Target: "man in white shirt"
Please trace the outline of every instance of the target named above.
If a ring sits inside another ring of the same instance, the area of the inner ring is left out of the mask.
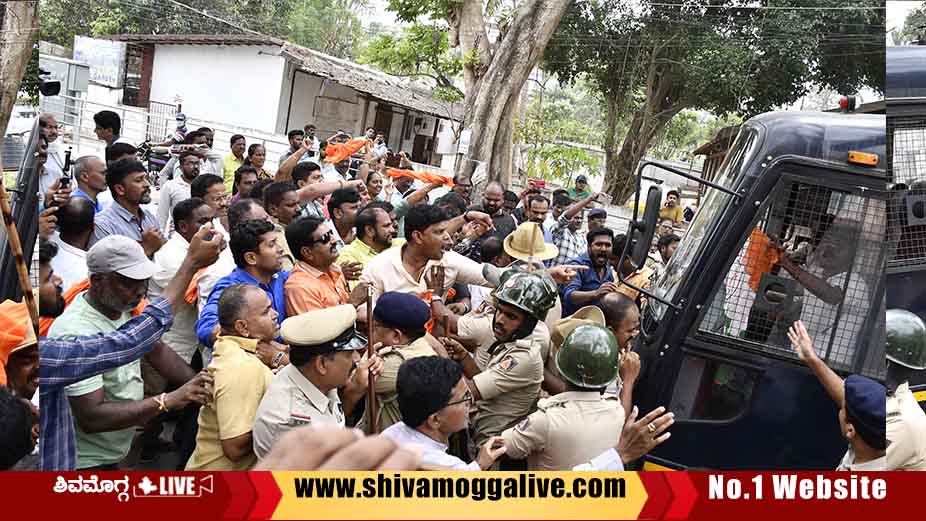
[[[176,274],[186,255],[191,238],[204,225],[212,221],[215,211],[200,198],[191,198],[180,202],[173,209],[172,221],[175,225],[175,231],[170,238],[154,256],[156,271],[149,283],[149,296],[153,298],[160,295]],[[174,308],[174,325],[164,336],[163,341],[189,364],[191,361],[198,342],[195,332],[195,324],[199,314],[194,304],[183,301]]]
[[[415,446],[422,450],[422,467],[433,470],[444,469],[475,471],[488,469],[505,452],[504,441],[499,437],[492,437],[481,446],[475,461],[467,463],[455,456],[447,454],[450,435],[468,427],[470,407],[473,399],[459,365],[448,359],[435,356],[415,357],[403,363],[399,369],[396,384],[397,398],[402,420],[383,431],[382,436],[391,439],[401,446]]]
[[[63,176],[64,159],[56,141],[59,136],[59,126],[55,117],[49,113],[44,113],[39,116],[39,127],[48,144],[47,153],[47,157],[39,183],[39,193],[44,194],[47,192],[54,182]]]
[[[58,234],[52,237],[52,241],[58,245],[58,254],[51,259],[51,266],[54,271],[62,280],[62,290],[66,291],[75,284],[88,278],[86,259],[89,240],[94,228],[94,218],[95,214],[93,202],[79,197],[71,197],[66,204],[60,207],[56,213],[58,220]]]
[[[159,197],[157,209],[158,223],[168,237],[173,227],[173,222],[171,218],[174,207],[183,201],[190,199],[191,182],[199,175],[200,159],[193,151],[185,151],[180,154],[179,162],[180,166],[180,175],[169,180],[159,189]]]
[[[198,301],[198,307],[200,311],[204,308],[211,292],[217,281],[232,272],[236,267],[231,248],[225,248],[220,254],[218,260],[210,266],[196,278]],[[247,198],[237,201],[228,208],[229,231],[234,229],[239,223],[248,220],[268,220],[269,216],[260,204],[254,199]],[[208,365],[208,360],[204,360],[204,365]]]

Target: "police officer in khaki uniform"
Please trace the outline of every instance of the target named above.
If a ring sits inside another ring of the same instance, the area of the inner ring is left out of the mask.
[[[368,374],[371,365],[375,376],[381,368],[383,362],[377,357],[358,365],[362,351],[367,348],[367,340],[355,330],[356,310],[352,305],[347,304],[313,311],[285,319],[280,330],[284,342],[290,345],[290,363],[274,377],[257,410],[253,431],[254,452],[261,459],[286,432],[302,425],[345,425],[345,420],[367,389]],[[338,388],[343,388],[340,396]]]
[[[556,367],[566,382],[566,391],[539,402],[538,410],[513,427],[502,432],[508,457],[519,459],[528,458],[528,470],[569,470],[594,458],[618,444],[625,417],[621,402],[613,395],[602,394],[604,389],[618,377],[620,349],[613,333],[599,325],[585,324],[576,326],[568,334],[555,356]]]
[[[906,310],[892,309],[886,311],[886,355],[888,366],[886,381],[888,392],[886,405],[887,453],[887,470],[926,470],[926,415],[911,391],[909,381],[914,372],[926,370],[926,324],[916,315]]]
[[[488,350],[489,358],[483,371],[459,343],[449,339],[442,339],[451,356],[460,363],[467,378],[471,380],[475,406],[472,424],[474,445],[478,447],[507,428],[514,425],[534,410],[544,375],[540,346],[532,340],[532,335],[538,323],[544,320],[556,300],[556,287],[554,282],[543,273],[515,273],[503,283],[496,292],[497,304],[494,316],[495,341]],[[502,470],[519,470],[524,466],[504,459],[501,463]]]
[[[430,308],[420,298],[412,294],[396,292],[385,292],[378,300],[373,312],[374,320],[374,344],[379,346],[377,352],[382,361],[382,372],[375,380],[374,385],[377,397],[377,430],[381,432],[402,419],[397,400],[396,382],[400,366],[407,360],[418,357],[437,355],[427,339],[426,324],[430,318]],[[362,425],[368,434],[371,426],[365,410]]]

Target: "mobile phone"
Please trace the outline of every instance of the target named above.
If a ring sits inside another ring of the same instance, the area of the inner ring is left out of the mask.
[[[611,204],[613,199],[611,195],[605,193],[601,193],[596,197],[596,202],[607,205]]]

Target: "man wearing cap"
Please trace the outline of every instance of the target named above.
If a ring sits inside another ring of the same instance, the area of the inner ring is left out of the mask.
[[[208,375],[195,373],[180,357],[160,341],[146,356],[149,363],[172,384],[180,386],[177,390],[145,399],[139,360],[71,385],[66,388],[72,411],[77,421],[77,469],[113,470],[129,451],[135,432],[135,426],[142,425],[162,412],[182,408],[191,403],[203,403],[206,399],[205,385],[212,380]],[[132,239],[119,235],[111,235],[100,240],[89,251],[87,257],[90,286],[87,291],[79,294],[55,321],[48,333],[48,338],[69,339],[91,334],[113,332],[131,319],[131,312],[147,294],[148,281],[157,268],[147,257],[141,245]]]
[[[568,196],[575,201],[579,201],[593,195],[589,189],[587,179],[584,174],[581,174],[576,177],[574,187],[568,189]]]
[[[517,426],[506,429],[502,434],[509,457],[519,459],[528,458],[528,470],[568,470],[593,458],[618,444],[625,417],[624,409],[617,398],[602,391],[618,377],[620,349],[614,336],[601,325],[578,325],[568,333],[562,346],[555,356],[555,365],[566,382],[566,391],[538,402],[538,410],[523,419]]]
[[[253,423],[253,448],[258,458],[263,458],[283,435],[299,426],[329,424],[344,426],[346,419],[367,390],[369,373],[372,366],[374,375],[381,371],[382,361],[376,356],[361,363],[361,351],[367,348],[367,340],[355,330],[356,310],[352,305],[342,305],[308,312],[285,320],[281,328],[282,338],[290,346],[289,363],[275,376],[259,405]],[[339,396],[338,388],[343,388]]]
[[[841,433],[850,446],[836,470],[861,471],[886,470],[886,417],[885,406],[886,388],[878,382],[859,375],[851,375],[844,380],[831,369],[815,353],[812,340],[802,322],[798,321],[789,329],[788,336],[798,356],[810,369],[839,408],[838,419]]]
[[[277,314],[266,294],[257,286],[246,284],[236,284],[225,288],[219,301],[219,316],[221,331],[215,343],[213,357],[207,369],[214,379],[210,400],[200,409],[195,449],[186,466],[186,470],[248,470],[255,464],[257,459],[252,448],[252,427],[258,406],[273,377],[273,372],[256,356],[258,342],[271,342],[277,335],[280,327],[277,321]]]
[[[377,353],[383,362],[382,374],[374,381],[378,405],[377,426],[379,433],[402,419],[397,401],[396,386],[398,371],[404,361],[423,356],[433,356],[438,355],[428,341],[425,326],[431,315],[429,307],[419,298],[411,294],[395,292],[387,292],[381,296],[373,312],[374,334],[373,343],[380,346]],[[370,422],[365,413],[364,418],[365,430],[370,430]]]
[[[461,364],[465,375],[472,381],[471,389],[477,409],[473,417],[474,444],[480,446],[533,411],[544,378],[543,363],[539,345],[530,338],[539,322],[543,320],[555,301],[556,295],[555,283],[541,273],[516,273],[502,283],[496,294],[498,302],[493,324],[496,341],[488,348],[489,358],[483,370],[458,342],[448,338],[442,338],[450,356]],[[518,465],[505,462],[502,470],[516,469]]]
[[[404,447],[416,447],[422,452],[421,462],[423,467],[430,470],[444,469],[449,470],[476,471],[488,469],[505,451],[501,437],[492,437],[480,447],[474,461],[467,463],[447,452],[451,435],[467,428],[473,398],[459,365],[450,360],[436,356],[420,356],[403,363],[398,370],[395,382],[397,407],[401,415],[401,419],[382,432],[382,436]]]
[[[605,228],[608,215],[606,210],[602,208],[594,208],[588,212],[587,218],[588,220],[588,230],[590,231]]]
[[[926,415],[911,391],[909,381],[916,371],[926,370],[926,326],[918,316],[908,311],[899,309],[888,309],[886,313],[886,323],[887,343],[886,347],[887,369],[886,384],[888,391],[886,406],[887,466],[887,470],[926,470]]]
[[[553,242],[560,251],[553,261],[554,264],[566,264],[570,259],[577,258],[587,250],[586,238],[580,231],[583,220],[585,208],[594,201],[598,194],[594,193],[570,205],[558,218],[552,229]]]

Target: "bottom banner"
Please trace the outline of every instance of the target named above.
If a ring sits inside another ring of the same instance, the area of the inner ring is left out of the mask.
[[[825,514],[827,518],[877,516],[910,512],[923,474],[909,473],[640,472],[609,473],[559,472],[419,472],[383,473],[359,472],[236,472],[220,473],[70,472],[66,473],[0,473],[0,481],[10,517],[63,515],[73,518],[92,518],[97,521],[163,519],[175,512],[182,519],[512,519],[725,519],[735,516],[745,519],[779,519],[783,516]]]

